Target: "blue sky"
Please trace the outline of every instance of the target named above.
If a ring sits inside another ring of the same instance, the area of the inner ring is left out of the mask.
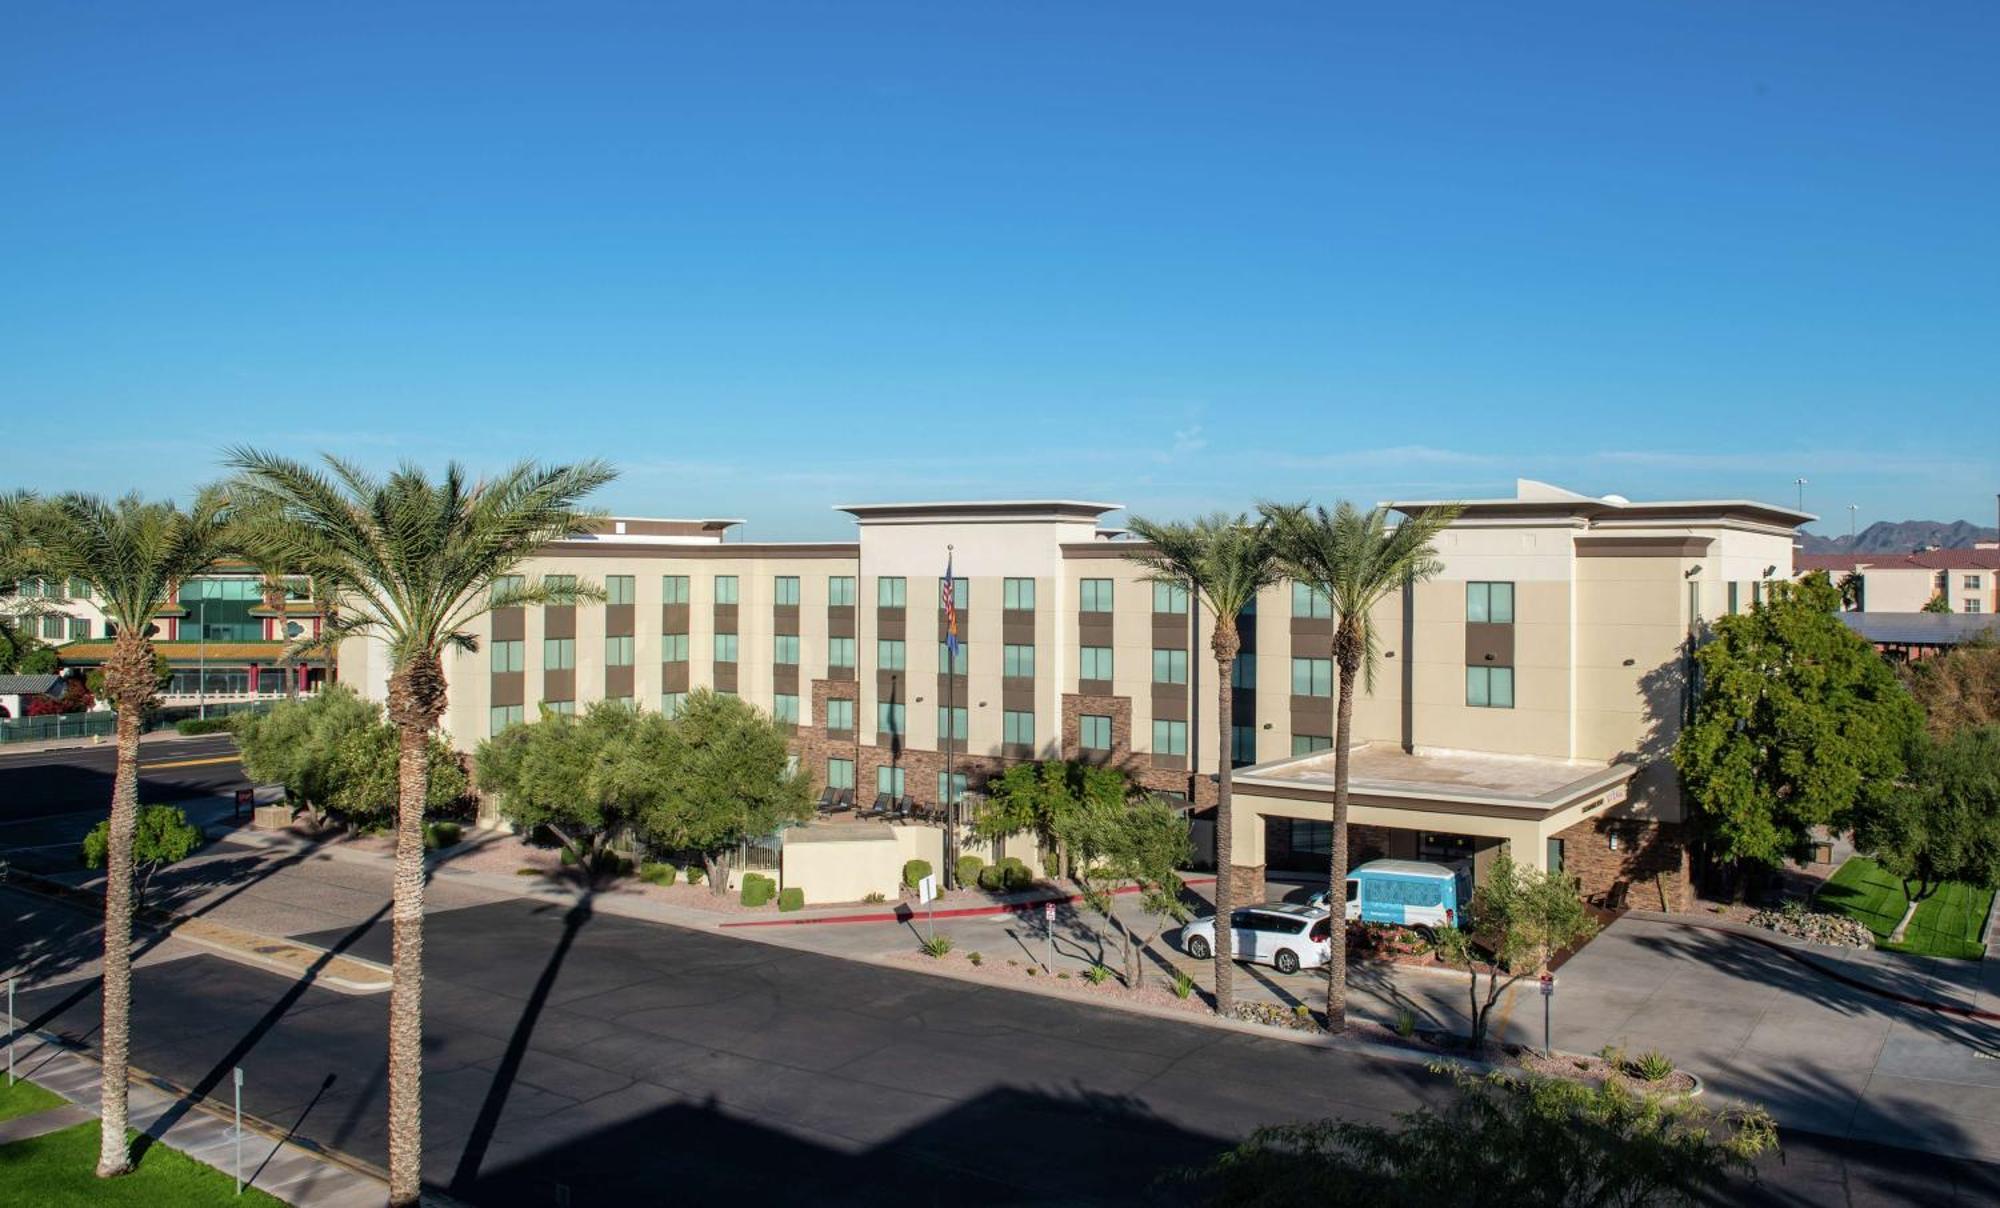
[[[970,3],[917,4],[12,5],[0,47],[0,400],[14,438],[4,484],[184,495],[233,440],[380,464],[605,456],[625,471],[602,502],[627,513],[745,515],[754,537],[840,535],[836,501],[1082,495],[1161,515],[1247,505],[1260,496],[1373,499],[1504,494],[1517,474],[1636,497],[1743,496],[1790,501],[1799,475],[1825,532],[1880,518],[1991,519],[2000,477],[1999,5]]]

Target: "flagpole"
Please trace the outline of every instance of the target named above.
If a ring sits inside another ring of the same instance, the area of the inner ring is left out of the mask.
[[[960,795],[955,792],[953,736],[955,731],[955,653],[947,644],[945,672],[947,698],[944,733],[944,789],[947,800],[946,884],[956,888],[956,862],[958,842]],[[956,611],[955,585],[949,581],[954,572],[953,555],[954,546],[948,542],[947,578],[944,587],[953,591],[952,610]]]

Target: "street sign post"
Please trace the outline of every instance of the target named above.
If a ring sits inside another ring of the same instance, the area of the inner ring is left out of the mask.
[[[1053,959],[1054,955],[1053,942],[1053,930],[1056,914],[1055,902],[1044,902],[1043,911],[1043,916],[1045,927],[1046,953],[1045,965],[1047,972],[1053,974]]]
[[[242,1166],[242,1121],[241,1102],[244,1077],[241,1067],[235,1067],[233,1071],[235,1128],[234,1129],[234,1154],[236,1195],[240,1196],[243,1189]]]
[[[15,1037],[18,1030],[15,1014],[15,992],[17,979],[10,977],[7,983],[7,1008],[9,1032],[8,1037],[8,1085],[12,1086],[16,1083],[15,1068]]]
[[[927,923],[931,940],[935,940],[935,927],[934,922],[935,908],[934,903],[937,896],[936,880],[934,875],[927,875],[919,880],[918,888],[920,903],[928,904],[928,916]]]
[[[1552,1054],[1551,1031],[1551,1009],[1556,987],[1556,979],[1555,974],[1544,972],[1539,979],[1540,988],[1544,1003],[1544,1053],[1546,1057]]]

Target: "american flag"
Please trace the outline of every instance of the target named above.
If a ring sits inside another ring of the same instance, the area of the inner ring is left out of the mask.
[[[945,642],[950,659],[955,663],[960,649],[955,603],[955,583],[952,558],[948,553],[947,568],[941,584],[941,604],[945,614],[946,630]]]

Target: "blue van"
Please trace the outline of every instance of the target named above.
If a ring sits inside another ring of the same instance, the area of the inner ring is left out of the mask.
[[[1457,925],[1465,919],[1464,905],[1471,897],[1471,869],[1410,860],[1378,859],[1351,869],[1347,879],[1346,917],[1351,921],[1433,927]],[[1323,891],[1309,900],[1314,905],[1324,904],[1326,896]]]

